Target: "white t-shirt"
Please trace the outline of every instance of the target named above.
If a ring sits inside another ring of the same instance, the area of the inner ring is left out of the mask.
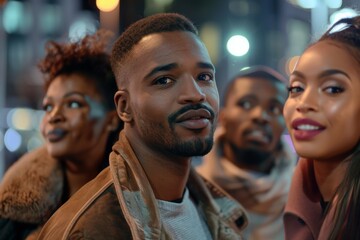
[[[157,200],[160,212],[160,215],[162,222],[164,228],[167,229],[171,236],[171,239],[178,240],[192,240],[208,240],[212,238],[207,225],[204,218],[201,216],[194,203],[190,198],[188,189],[185,189],[184,196],[181,203],[170,202],[168,201]]]

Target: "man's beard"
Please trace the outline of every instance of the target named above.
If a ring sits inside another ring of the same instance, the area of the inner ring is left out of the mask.
[[[213,145],[213,139],[212,137],[208,137],[203,140],[198,138],[191,141],[181,141],[178,139],[174,141],[170,144],[167,146],[168,150],[173,154],[178,155],[183,157],[202,156],[208,153],[211,149]]]
[[[153,148],[163,152],[167,152],[167,154],[184,157],[202,156],[208,153],[211,149],[213,145],[214,126],[214,122],[211,123],[211,128],[209,134],[205,137],[196,137],[196,131],[194,131],[194,137],[189,140],[183,140],[182,137],[177,134],[175,130],[176,118],[183,113],[189,110],[194,109],[198,109],[203,108],[207,110],[211,113],[213,122],[215,118],[215,114],[212,109],[202,104],[198,104],[194,105],[189,105],[184,107],[178,111],[171,115],[170,115],[168,119],[169,127],[165,126],[160,123],[150,123],[143,118],[138,114],[139,123],[139,127],[142,134],[141,138],[145,139],[146,143]]]
[[[229,143],[229,147],[230,146],[233,153],[236,157],[235,160],[237,163],[244,164],[250,166],[255,166],[260,165],[269,160],[274,156],[271,152],[261,150],[254,148],[238,148],[235,144],[231,143]]]
[[[153,148],[163,152],[166,152],[171,155],[179,156],[183,157],[202,156],[208,153],[211,149],[213,145],[213,126],[210,134],[204,139],[198,137],[190,140],[185,141],[173,131],[171,129],[167,129],[163,126],[159,124],[151,124],[147,126],[149,127],[140,126],[142,134],[143,139],[146,139],[147,144]]]

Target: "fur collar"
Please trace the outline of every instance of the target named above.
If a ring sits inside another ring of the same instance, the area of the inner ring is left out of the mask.
[[[59,162],[52,158],[48,155],[45,147],[42,147],[26,154],[13,164],[7,171],[0,184],[0,217],[22,222],[39,224],[47,220],[60,204],[63,189],[64,179],[62,168]]]

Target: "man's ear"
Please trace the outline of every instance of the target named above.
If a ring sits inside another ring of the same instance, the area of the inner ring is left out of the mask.
[[[132,115],[131,108],[129,102],[129,97],[130,97],[127,91],[122,90],[118,90],[115,94],[114,97],[117,113],[120,118],[123,122],[131,122],[133,117]]]
[[[114,110],[115,111],[110,111],[108,114],[109,117],[109,121],[107,127],[108,131],[114,131],[119,128],[120,128],[120,121],[121,121],[116,111]]]

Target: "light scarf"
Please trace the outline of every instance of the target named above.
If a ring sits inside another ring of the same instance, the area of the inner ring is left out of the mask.
[[[296,156],[286,142],[285,139],[282,139],[283,147],[281,151],[276,156],[275,163],[269,174],[251,172],[239,168],[223,156],[221,147],[222,145],[220,138],[218,138],[211,152],[205,156],[201,165],[197,167],[197,171],[207,179],[217,184],[225,190],[243,205],[247,212],[249,217],[249,224],[244,233],[245,239],[253,240],[254,239],[264,240],[269,239],[273,240],[284,239],[284,233],[282,220],[283,212],[289,190],[292,175],[296,160]]]

